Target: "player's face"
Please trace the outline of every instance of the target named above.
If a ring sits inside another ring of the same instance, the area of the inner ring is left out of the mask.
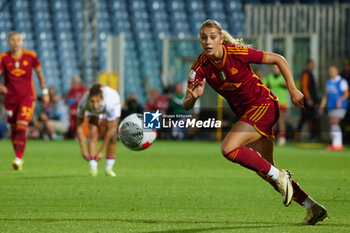
[[[315,67],[313,60],[312,62],[311,60],[308,64],[308,69],[311,71],[313,71]]]
[[[211,56],[213,56],[218,53],[218,51],[220,47],[223,42],[223,38],[222,36],[216,28],[212,27],[205,27],[201,29],[200,36],[200,42],[203,49],[206,55]]]
[[[8,43],[10,47],[11,51],[17,51],[21,49],[22,47],[22,39],[20,34],[13,34],[10,38],[8,42]]]
[[[329,69],[329,73],[332,78],[336,77],[338,75],[338,71],[337,67],[333,66],[332,65]]]
[[[96,111],[101,107],[103,102],[103,98],[100,96],[91,96],[89,99],[89,105]]]

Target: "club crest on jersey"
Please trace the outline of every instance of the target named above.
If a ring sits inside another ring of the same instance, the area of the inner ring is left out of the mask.
[[[195,71],[192,69],[191,68],[189,75],[189,81],[192,82],[195,80],[196,72],[197,71]]]
[[[211,75],[211,79],[216,79],[217,78],[215,74],[214,73]]]
[[[235,67],[232,67],[231,70],[231,74],[233,75],[239,72],[238,71]]]
[[[24,66],[27,66],[28,65],[28,61],[26,60],[24,60],[23,63]]]

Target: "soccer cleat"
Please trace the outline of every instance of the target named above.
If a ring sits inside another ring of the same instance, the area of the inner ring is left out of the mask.
[[[116,175],[116,174],[111,168],[110,170],[106,170],[106,176],[115,177]]]
[[[15,159],[12,163],[13,169],[15,170],[19,170],[20,172],[23,168],[23,163],[24,163],[22,159],[20,162],[16,160]]]
[[[92,177],[96,177],[98,173],[98,170],[96,169],[92,169],[90,170],[90,174]]]
[[[315,225],[317,222],[322,221],[328,217],[327,210],[322,206],[317,203],[314,205],[309,209],[308,209],[306,217],[304,219],[299,225]]]
[[[329,145],[328,147],[327,145],[327,150],[330,151],[343,151],[344,147],[342,146],[344,145],[338,146]]]
[[[292,184],[291,179],[292,174],[287,170],[280,170],[280,172],[279,176],[275,182],[283,198],[283,202],[285,206],[287,206],[291,203],[293,196],[293,188]]]

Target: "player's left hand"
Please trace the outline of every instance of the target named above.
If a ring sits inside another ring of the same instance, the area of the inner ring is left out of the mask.
[[[295,89],[291,91],[290,90],[291,100],[293,104],[297,109],[300,108],[304,108],[304,95],[297,89]]]
[[[103,151],[102,152],[98,152],[95,157],[96,159],[96,161],[98,161],[102,159],[104,154]]]
[[[42,97],[43,103],[45,104],[49,103],[50,99],[49,95],[47,94],[43,94]]]

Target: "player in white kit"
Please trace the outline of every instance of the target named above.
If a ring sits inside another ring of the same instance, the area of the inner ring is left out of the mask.
[[[106,176],[117,176],[113,170],[113,166],[115,161],[115,157],[118,125],[121,112],[121,107],[119,94],[113,89],[109,87],[104,87],[100,84],[96,83],[89,90],[79,102],[77,118],[77,135],[83,158],[90,162],[90,174],[96,177],[98,172],[97,167],[97,162],[103,158],[104,152],[106,149]],[[88,137],[87,149],[85,143],[85,138],[83,128],[84,116],[86,116],[88,121],[89,136]],[[101,129],[101,126],[105,126],[105,132],[102,144],[98,150],[99,129]]]

